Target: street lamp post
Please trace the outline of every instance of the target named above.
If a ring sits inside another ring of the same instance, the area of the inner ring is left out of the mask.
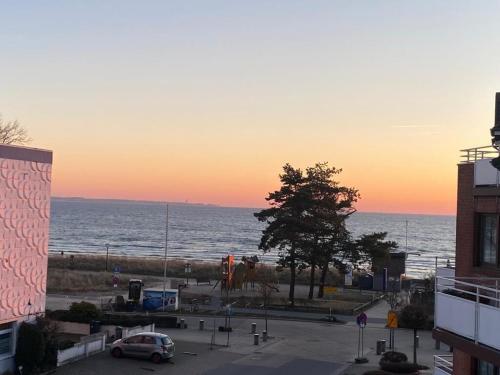
[[[185,266],[186,281],[186,285],[189,285],[189,276],[192,270],[191,268],[191,264],[190,263],[186,263]]]
[[[107,273],[108,269],[108,265],[109,253],[109,246],[110,246],[107,242],[106,244],[106,258],[105,269]]]

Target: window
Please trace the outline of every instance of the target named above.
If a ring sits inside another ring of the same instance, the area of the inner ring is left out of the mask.
[[[0,326],[0,358],[8,356],[11,356],[13,353],[13,332],[12,325],[4,325]]]
[[[476,360],[476,375],[499,375],[499,369],[491,363],[479,360]]]
[[[169,338],[171,337],[166,336],[168,337],[162,337],[161,340],[163,345],[168,345],[173,343],[171,339]]]
[[[137,344],[142,343],[143,339],[143,336],[135,336],[128,338],[126,341],[127,344]]]
[[[146,344],[155,344],[155,340],[154,337],[150,336],[144,336],[144,340],[143,343]]]
[[[479,219],[479,249],[478,256],[480,265],[487,264],[493,265],[497,265],[498,236],[498,216],[493,214],[480,214]]]

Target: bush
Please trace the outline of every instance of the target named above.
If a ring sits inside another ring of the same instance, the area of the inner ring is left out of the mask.
[[[148,325],[153,323],[159,328],[176,328],[177,324],[177,316],[158,316],[152,315],[148,316],[138,315],[126,315],[106,314],[103,320],[103,324],[120,326],[127,327],[131,327]]]
[[[62,340],[58,342],[57,345],[58,350],[64,350],[72,347],[76,344],[71,340]]]
[[[421,306],[415,305],[406,305],[403,309],[399,315],[400,328],[408,328],[416,330],[417,329],[421,329],[425,328],[427,320],[427,316]]]
[[[37,324],[23,322],[20,327],[18,333],[17,345],[15,357],[16,366],[23,366],[23,374],[31,374],[39,372],[42,366],[45,355],[46,344],[42,330]]]
[[[93,303],[82,301],[78,303],[72,303],[68,312],[66,315],[63,315],[62,320],[74,322],[85,323],[89,323],[93,320],[99,320],[101,317],[101,313]]]
[[[384,353],[380,361],[381,362],[390,362],[394,363],[407,362],[408,360],[406,354],[399,352],[394,352],[390,351]]]
[[[420,368],[420,366],[412,363],[406,362],[396,362],[380,361],[380,365],[381,369],[389,372],[396,373],[410,374],[417,373]]]

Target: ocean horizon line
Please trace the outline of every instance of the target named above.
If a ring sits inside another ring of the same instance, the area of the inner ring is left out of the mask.
[[[76,196],[67,197],[55,196],[50,199],[58,200],[77,201],[91,201],[112,202],[135,203],[158,204],[166,204],[176,206],[214,207],[218,208],[237,209],[260,210],[268,207],[256,207],[234,206],[226,206],[212,203],[192,202],[166,201],[153,200],[135,199],[113,198],[74,197]],[[417,216],[433,216],[456,217],[456,214],[438,213],[416,213],[400,212],[388,211],[384,212],[375,210],[376,211],[362,211],[360,210],[355,213],[361,213],[386,215]]]

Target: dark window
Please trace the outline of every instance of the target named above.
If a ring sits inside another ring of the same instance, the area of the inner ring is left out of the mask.
[[[172,339],[171,341],[170,337],[166,336],[168,337],[163,337],[161,338],[163,346],[164,345],[168,345],[172,343]]]
[[[147,344],[155,344],[155,340],[154,337],[148,336],[144,336],[144,342],[142,343]]]
[[[479,360],[476,360],[476,375],[499,375],[499,369],[491,363]]]
[[[126,341],[127,344],[135,344],[142,343],[143,339],[143,336],[135,336],[128,338]]]
[[[494,214],[480,214],[479,219],[479,244],[478,259],[480,265],[486,264],[493,265],[497,265],[498,241],[498,216]]]
[[[0,331],[0,356],[8,354],[11,354],[12,350],[12,330],[8,330],[10,331]]]

